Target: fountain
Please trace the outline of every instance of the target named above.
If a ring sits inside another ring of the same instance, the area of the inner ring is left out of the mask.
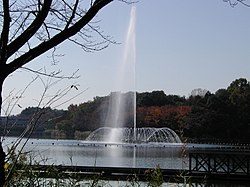
[[[89,141],[99,142],[118,143],[147,143],[151,142],[158,143],[181,143],[180,139],[174,131],[168,128],[136,128],[136,101],[135,66],[136,58],[135,31],[136,11],[134,6],[131,11],[130,19],[125,46],[124,55],[121,65],[120,70],[116,79],[116,88],[118,91],[111,93],[109,103],[109,107],[106,118],[105,123],[105,127],[100,128],[91,133],[86,140]],[[133,113],[133,122],[127,121],[126,115]],[[122,91],[126,91],[127,93],[122,93]],[[134,128],[127,128],[127,126],[132,127]],[[127,90],[134,90],[130,92]],[[132,125],[128,123],[134,123]]]
[[[119,91],[112,92],[109,98],[109,108],[105,120],[105,126],[95,130],[89,135],[87,139],[83,141],[71,140],[40,140],[33,139],[32,143],[28,143],[28,146],[25,152],[36,155],[35,161],[36,163],[68,165],[107,167],[114,167],[153,168],[158,165],[162,168],[173,169],[179,169],[187,166],[182,163],[189,163],[182,158],[183,151],[180,139],[174,131],[168,128],[136,128],[136,109],[135,74],[135,8],[132,8],[130,21],[124,56],[118,78],[114,80],[118,80],[116,89]],[[133,114],[133,118],[127,118]],[[44,158],[49,158],[45,162]]]
[[[181,143],[181,141],[177,134],[172,130],[168,128],[140,128],[136,129],[136,134],[134,134],[134,129],[132,128],[119,128],[103,127],[94,131],[90,134],[86,140],[89,141],[94,142],[115,143],[167,143]],[[111,136],[115,137],[115,139],[110,140]],[[136,136],[136,142],[135,140],[134,136],[135,138]],[[113,136],[114,134],[117,136]]]
[[[134,135],[136,134],[136,103],[135,80],[135,61],[136,55],[135,48],[136,50],[135,43],[135,30],[136,12],[135,7],[132,7],[131,12],[129,25],[127,33],[126,41],[125,45],[124,54],[116,80],[117,80],[115,87],[118,91],[112,92],[110,96],[109,107],[105,122],[105,126],[108,127],[120,128],[124,127],[124,125],[128,123],[125,118],[125,113],[131,113],[132,111],[134,117],[133,122],[133,127]],[[109,142],[113,142],[117,140],[116,133],[109,133]],[[134,90],[128,94],[121,93],[128,90]],[[134,141],[137,137],[134,136]],[[114,130],[110,132],[116,132]]]

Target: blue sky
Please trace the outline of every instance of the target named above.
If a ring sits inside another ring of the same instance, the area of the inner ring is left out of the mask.
[[[155,90],[162,90],[167,94],[173,94],[183,96],[189,96],[192,90],[196,88],[206,89],[213,93],[220,88],[225,88],[234,80],[241,77],[247,78],[250,81],[250,8],[239,5],[233,8],[221,0],[208,1],[202,0],[142,0],[132,6],[136,6],[136,90],[139,92],[149,92]],[[88,89],[82,94],[59,108],[65,108],[72,103],[77,104],[91,100],[96,96],[105,96],[113,91],[119,64],[120,64],[125,46],[125,39],[130,17],[130,12],[132,5],[126,5],[120,2],[115,1],[103,9],[98,15],[97,19],[101,20],[100,25],[106,34],[113,36],[114,39],[122,44],[116,45],[111,45],[106,49],[102,51],[93,53],[86,53],[77,46],[66,42],[58,47],[58,52],[65,55],[59,59],[58,65],[52,67],[50,60],[45,56],[36,59],[27,66],[36,69],[45,67],[49,71],[61,69],[64,75],[70,74],[78,69],[79,80],[67,81],[69,80],[61,81],[56,87],[51,90],[51,95],[57,90],[71,84],[79,84],[79,90],[72,91],[67,97],[73,96],[81,91]],[[31,80],[35,75],[31,73],[27,73],[22,70],[15,73],[5,82],[4,89],[4,94],[5,98],[13,89],[17,96]],[[28,106],[35,106],[39,97],[42,93],[42,83],[38,81],[27,90],[23,98],[18,101],[22,108],[15,108],[14,113],[18,112]]]

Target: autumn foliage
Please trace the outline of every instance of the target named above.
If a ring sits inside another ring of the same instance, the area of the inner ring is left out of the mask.
[[[185,126],[185,119],[187,116],[191,111],[191,107],[189,106],[174,106],[168,105],[166,106],[160,106],[142,107],[138,107],[137,110],[137,121],[139,126],[161,127],[165,127],[167,126],[174,129],[181,128]]]

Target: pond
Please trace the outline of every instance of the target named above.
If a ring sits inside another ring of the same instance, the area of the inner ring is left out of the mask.
[[[27,153],[29,160],[32,164],[38,163],[41,164],[45,164],[77,166],[125,167],[148,168],[154,168],[159,165],[163,169],[188,169],[189,164],[188,151],[191,149],[212,149],[225,148],[225,145],[195,144],[170,143],[132,144],[125,144],[99,143],[87,141],[75,140],[38,139],[29,139],[23,151]],[[225,181],[220,181],[220,183],[202,184],[193,184],[200,186],[233,186],[237,187],[239,186],[244,187],[249,184],[239,181],[230,181],[229,183]],[[15,142],[16,138],[8,137],[3,140],[4,150],[6,151]],[[109,181],[107,187],[112,183],[116,186],[121,186],[121,184],[115,184],[120,181]],[[24,138],[17,149],[27,140]],[[163,186],[169,186],[169,183],[164,183]],[[176,187],[176,184],[172,185]]]
[[[153,168],[158,165],[162,168],[167,169],[186,169],[188,166],[188,159],[184,150],[186,145],[180,143],[172,144],[161,143],[153,144],[110,144],[73,140],[40,139],[29,139],[22,152],[27,152],[32,161],[33,162],[37,162],[41,164],[67,165],[88,166],[98,166],[121,167],[138,167]],[[16,138],[7,137],[4,141],[4,148],[5,150],[13,144]],[[26,139],[23,139],[20,145],[22,145]],[[18,149],[20,149],[19,145]]]

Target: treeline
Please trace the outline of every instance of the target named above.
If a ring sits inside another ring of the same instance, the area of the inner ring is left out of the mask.
[[[145,92],[136,94],[136,100],[137,104],[136,111],[137,115],[136,119],[137,127],[168,127],[172,129],[183,138],[185,138],[189,141],[213,141],[236,142],[250,142],[250,82],[243,78],[234,80],[226,89],[220,89],[213,93],[203,89],[197,89],[193,90],[190,96],[186,98],[175,95],[167,95],[162,91]],[[30,120],[35,111],[39,110],[43,110],[43,114],[39,120],[36,132],[48,137],[77,138],[84,138],[89,132],[105,125],[109,120],[107,118],[109,111],[108,106],[113,103],[117,93],[112,93],[108,96],[102,97],[95,97],[93,101],[86,102],[78,105],[70,105],[66,111],[50,109],[52,108],[40,109],[30,107],[22,111],[19,115],[10,117],[13,120]],[[133,102],[125,102],[124,117],[126,122],[124,126],[129,127],[133,127],[133,112],[132,108]],[[128,92],[121,96],[127,98],[132,97],[133,93]]]

